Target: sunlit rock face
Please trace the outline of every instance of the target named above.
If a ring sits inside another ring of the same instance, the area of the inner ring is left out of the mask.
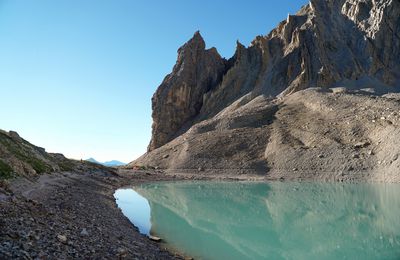
[[[256,37],[248,48],[238,42],[235,54],[228,61],[220,57],[215,48],[206,50],[204,41],[197,31],[194,37],[179,49],[177,62],[171,74],[167,75],[152,99],[153,105],[153,131],[149,151],[162,146],[190,128],[193,124],[212,117],[228,106],[248,94],[246,102],[259,95],[271,96],[286,95],[310,87],[320,87],[327,88],[338,85],[350,88],[375,88],[377,92],[399,87],[400,68],[400,0],[313,0],[294,15],[290,15],[267,35]]]
[[[212,90],[221,79],[226,69],[227,61],[220,56],[215,48],[205,49],[205,43],[199,32],[196,32],[191,40],[190,40],[178,50],[178,57],[177,62],[171,74],[167,75],[155,94],[152,99],[153,117],[153,136],[148,148],[150,151],[161,146],[174,138],[180,129],[198,114],[203,104],[203,95]]]

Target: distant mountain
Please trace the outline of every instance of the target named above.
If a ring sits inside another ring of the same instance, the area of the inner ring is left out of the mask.
[[[102,163],[98,161],[93,158],[88,158],[90,159],[86,159],[86,161],[98,164],[102,164]]]
[[[90,158],[86,160],[86,161],[102,165],[110,167],[122,166],[127,164],[117,160],[113,160],[105,162],[100,162],[93,158]]]
[[[113,161],[108,161],[103,163],[103,165],[111,167],[114,166],[121,166],[126,165],[126,163],[116,160],[111,160]]]

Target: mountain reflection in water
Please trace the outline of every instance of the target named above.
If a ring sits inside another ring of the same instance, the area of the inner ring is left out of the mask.
[[[151,232],[164,239],[171,247],[200,259],[302,259],[398,259],[400,255],[400,184],[348,184],[326,183],[283,183],[277,182],[267,183],[219,182],[178,182],[166,183],[148,184],[133,188],[136,192],[148,200],[151,211]]]

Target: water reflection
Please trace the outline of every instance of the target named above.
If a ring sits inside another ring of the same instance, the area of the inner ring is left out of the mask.
[[[400,186],[380,184],[277,183],[234,183],[180,182],[175,183],[150,184],[134,188],[137,192],[148,200],[151,210],[152,231],[176,248],[198,258],[209,259],[265,259],[398,259],[400,255]]]
[[[144,234],[149,235],[151,227],[150,218],[150,206],[147,200],[132,189],[120,189],[115,192],[114,196],[116,200],[118,206],[122,211],[124,215],[128,217],[128,219],[138,227],[140,233]]]

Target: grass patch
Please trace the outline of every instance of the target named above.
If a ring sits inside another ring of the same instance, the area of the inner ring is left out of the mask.
[[[6,163],[1,160],[0,161],[0,179],[8,179],[13,177],[13,169]]]
[[[60,167],[61,171],[72,171],[74,169],[74,165],[73,163],[69,161],[67,161],[63,162],[65,161],[58,163],[59,167]]]
[[[49,172],[53,171],[51,170],[53,169],[42,161],[38,159],[34,158],[26,158],[24,161],[32,166],[33,169],[39,174]]]

